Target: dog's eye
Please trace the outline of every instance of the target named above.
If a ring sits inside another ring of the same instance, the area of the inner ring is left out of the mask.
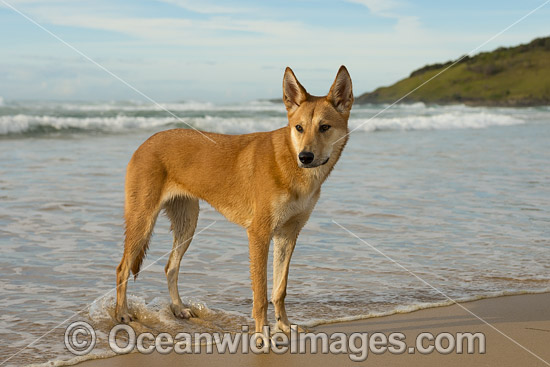
[[[319,129],[320,129],[321,132],[324,132],[330,129],[332,127],[329,125],[324,124],[322,125],[321,125]]]
[[[301,133],[302,131],[303,133],[303,127],[300,125],[296,125],[295,127],[297,131]]]

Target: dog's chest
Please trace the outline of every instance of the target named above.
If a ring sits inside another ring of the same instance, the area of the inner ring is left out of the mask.
[[[273,211],[276,227],[285,223],[292,218],[304,213],[308,213],[313,209],[318,197],[314,191],[306,194],[298,195],[285,194],[280,197],[274,205]]]

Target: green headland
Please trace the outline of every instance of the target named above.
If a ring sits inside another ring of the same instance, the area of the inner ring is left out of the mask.
[[[456,60],[443,63],[428,65],[412,72],[409,77],[401,80],[391,86],[381,87],[372,92],[365,93],[356,98],[356,103],[360,104],[371,103],[390,103],[394,102],[439,73],[439,75],[406,97],[401,102],[406,103],[423,102],[429,104],[456,104],[498,106],[533,106],[550,105],[550,36],[536,39],[527,44],[506,48],[502,47],[490,52],[483,52],[473,56],[464,56]]]

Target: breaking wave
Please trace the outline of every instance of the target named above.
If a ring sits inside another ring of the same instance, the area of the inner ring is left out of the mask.
[[[0,104],[0,136],[32,136],[56,133],[117,133],[138,130],[155,130],[179,127],[233,134],[272,130],[285,125],[288,121],[282,103],[274,103],[267,101],[255,101],[246,104],[238,105],[216,105],[211,103],[193,102],[170,103],[161,105],[127,102],[85,103],[48,103],[44,102],[26,103],[8,103]],[[477,129],[495,126],[506,126],[523,124],[529,121],[535,111],[525,114],[520,109],[478,108],[459,106],[426,106],[421,103],[396,106],[381,114],[384,105],[357,106],[353,111],[349,129],[369,132],[453,129]],[[548,111],[538,111],[547,118]]]
[[[431,115],[414,115],[384,118],[362,119],[351,119],[351,128],[367,131],[376,131],[399,130],[407,131],[414,130],[458,129],[472,128],[475,129],[485,128],[493,126],[508,126],[526,123],[523,119],[511,116],[500,114],[484,112],[471,113],[467,114],[456,112],[447,112]]]

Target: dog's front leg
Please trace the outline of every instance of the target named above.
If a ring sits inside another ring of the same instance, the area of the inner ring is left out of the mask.
[[[275,309],[275,315],[277,322],[277,327],[282,331],[286,333],[290,333],[290,322],[288,319],[285,307],[285,301],[290,262],[296,243],[299,233],[307,221],[315,202],[314,201],[310,209],[292,218],[287,223],[276,230],[273,237],[274,246],[273,253],[273,286],[271,299]],[[304,331],[299,326],[297,331]]]
[[[274,244],[273,255],[273,279],[272,300],[275,310],[275,315],[277,322],[277,327],[282,331],[286,333],[290,333],[290,325],[285,308],[285,300],[290,261],[297,239],[297,235],[294,231],[290,231],[280,231],[274,235],[273,240]]]
[[[269,247],[271,238],[271,234],[261,228],[257,230],[252,227],[248,230],[250,265],[250,270],[253,294],[253,306],[252,315],[255,320],[255,333],[262,333],[264,326],[268,325],[267,318],[268,299],[267,298],[267,263]],[[269,335],[264,336],[269,337]]]

